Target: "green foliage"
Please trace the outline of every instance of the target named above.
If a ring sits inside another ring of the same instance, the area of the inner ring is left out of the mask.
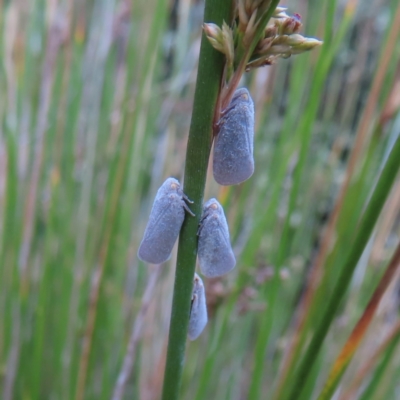
[[[355,2],[289,2],[287,14],[303,14],[302,34],[324,41],[320,48],[244,74],[242,81],[251,91],[256,111],[255,174],[240,186],[221,188],[206,171],[211,143],[211,124],[224,57],[205,40],[198,59],[203,5],[161,0],[133,1],[116,0],[55,2],[36,0],[29,2],[1,2],[1,11],[0,129],[0,394],[1,399],[110,399],[122,367],[133,327],[137,330],[132,372],[128,376],[124,399],[161,398],[174,284],[176,252],[155,276],[154,269],[137,260],[136,254],[157,187],[170,175],[184,181],[185,193],[194,201],[195,218],[187,218],[180,238],[176,287],[171,330],[164,398],[172,399],[180,389],[180,399],[313,399],[319,394],[336,357],[362,313],[384,268],[399,240],[399,186],[398,179],[399,117],[396,90],[399,80],[399,8],[397,0],[355,6]],[[196,231],[203,198],[217,197],[224,207],[237,260],[235,272],[216,280],[204,279],[210,320],[204,332],[197,341],[185,344],[188,311],[195,260]],[[398,320],[398,300],[395,283],[389,290],[367,335],[338,386],[340,396],[350,386],[355,376]],[[398,389],[398,335],[364,379],[358,398],[392,398]],[[303,296],[319,254],[325,245],[312,302],[304,308]],[[220,26],[231,11],[229,2],[221,1],[220,7],[206,9],[206,18]],[[329,224],[334,209],[337,215],[330,231]],[[188,158],[184,164],[189,130]],[[350,174],[349,161],[353,158],[355,162]],[[198,89],[194,91],[198,65]]]

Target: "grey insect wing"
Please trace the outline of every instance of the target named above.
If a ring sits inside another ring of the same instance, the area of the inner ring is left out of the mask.
[[[239,88],[235,93],[230,104],[219,121],[219,132],[214,142],[213,165],[213,172],[214,178],[220,185],[233,185],[238,184],[250,178],[254,171],[253,143],[254,139],[254,105],[249,92],[246,88]]]
[[[231,271],[236,266],[236,260],[230,242],[228,226],[223,209],[219,202],[214,198],[205,203],[203,210],[203,215],[201,219],[198,234],[199,238],[198,245],[198,259],[201,272],[207,277],[211,278],[221,276]]]
[[[191,341],[197,339],[204,329],[208,321],[206,302],[205,296],[205,292],[203,283],[200,277],[195,273],[194,281],[193,284],[192,301],[190,314],[189,321],[188,336]]]
[[[183,193],[179,183],[175,178],[168,178],[159,189],[155,198],[146,229],[141,243],[138,250],[138,257],[143,261],[154,264],[158,264],[168,260],[179,233],[185,217],[185,209],[192,214],[185,201],[189,201]]]

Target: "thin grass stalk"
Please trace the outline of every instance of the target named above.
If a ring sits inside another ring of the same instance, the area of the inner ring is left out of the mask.
[[[4,46],[1,51],[4,67],[4,71],[1,76],[7,95],[2,95],[6,101],[3,113],[1,140],[5,147],[6,156],[4,169],[1,174],[5,182],[4,187],[1,228],[0,261],[1,269],[0,282],[0,312],[4,311],[0,326],[1,331],[0,338],[0,360],[5,360],[6,354],[10,347],[10,343],[15,339],[10,329],[13,324],[13,316],[10,303],[12,298],[16,298],[18,293],[16,286],[18,285],[17,254],[16,244],[20,224],[15,223],[18,207],[18,159],[17,120],[17,86],[15,58],[13,54],[16,40],[16,35],[19,29],[19,17],[17,4],[13,3],[9,6],[6,12],[3,12],[0,18],[1,30],[3,34]],[[4,394],[7,388],[4,384]]]
[[[122,400],[124,395],[126,385],[131,374],[135,358],[137,345],[140,338],[146,313],[153,298],[158,276],[161,268],[161,264],[155,266],[149,277],[147,285],[144,294],[143,294],[141,307],[135,320],[132,329],[126,354],[113,391],[112,400]]]
[[[389,65],[400,30],[400,8],[398,8],[396,15],[393,21],[389,37],[383,50],[381,59],[378,67],[362,118],[359,125],[352,153],[351,153],[345,176],[345,180],[341,188],[325,232],[321,247],[316,259],[310,278],[309,288],[304,298],[304,306],[303,320],[307,314],[307,311],[312,303],[313,296],[320,277],[322,265],[327,255],[328,251],[331,247],[332,239],[337,220],[341,210],[345,196],[347,192],[357,164],[362,154],[362,150],[365,145],[376,106],[379,99],[379,94],[388,69]]]
[[[68,400],[72,397],[70,396],[72,376],[76,372],[71,366],[74,361],[74,350],[78,320],[78,311],[81,295],[81,290],[84,271],[84,250],[86,245],[88,234],[88,216],[90,213],[90,193],[92,189],[93,175],[92,171],[93,167],[93,158],[88,153],[84,161],[85,171],[82,176],[82,191],[79,197],[79,201],[74,202],[72,206],[68,210],[72,223],[65,226],[65,235],[69,236],[72,226],[77,232],[75,236],[71,237],[70,248],[71,257],[70,266],[72,282],[70,287],[68,313],[65,324],[66,336],[63,344],[62,357],[63,400]],[[65,135],[64,147],[67,148],[67,166],[63,165],[62,172],[63,177],[65,177],[67,190],[71,203],[73,202],[71,194],[75,194],[75,187],[74,183],[70,177],[73,175],[73,166],[76,162],[74,145],[76,138],[71,135]],[[88,109],[84,105],[86,85],[85,84],[79,93],[79,101],[77,106],[68,107],[69,118],[66,122],[66,132],[74,126],[78,124],[78,131],[82,113],[88,112]],[[70,98],[75,82],[81,82],[80,73],[72,61],[71,68],[71,77],[68,87],[68,98]],[[73,59],[78,58],[80,62],[82,54],[77,45],[72,47]],[[94,148],[95,138],[91,138],[88,134],[87,141],[89,149]],[[77,35],[78,29],[76,27],[71,36]]]
[[[146,42],[152,47],[152,51],[145,51],[144,62],[146,69],[145,79],[141,79],[136,105],[136,111],[133,118],[136,123],[132,132],[130,120],[126,123],[122,141],[121,153],[118,155],[115,172],[110,174],[110,196],[107,202],[102,231],[100,249],[96,269],[91,287],[87,323],[85,333],[85,340],[80,362],[80,371],[78,375],[77,399],[83,397],[86,377],[89,367],[89,360],[97,315],[101,311],[99,308],[100,290],[107,263],[111,253],[110,248],[113,238],[114,228],[120,215],[119,204],[124,186],[136,187],[136,174],[128,174],[128,171],[139,170],[128,165],[141,159],[138,155],[141,147],[137,142],[138,136],[143,137],[145,132],[145,125],[147,112],[144,107],[148,93],[153,83],[160,39],[164,26],[165,4],[164,0],[158,0],[155,6],[157,12],[153,13],[149,37]],[[131,181],[126,184],[127,179],[131,179],[133,175],[135,181],[133,185]],[[128,198],[135,197],[128,194]]]
[[[400,337],[398,334],[391,342],[388,347],[381,361],[377,367],[368,385],[362,394],[359,398],[359,400],[367,400],[384,399],[395,398],[391,396],[390,397],[385,394],[388,390],[393,389],[389,387],[385,383],[387,376],[393,374],[398,378],[398,371],[396,375],[394,364],[397,362],[392,363],[393,367],[393,372],[387,369],[390,365],[396,355],[396,348],[398,345]]]
[[[68,122],[75,119],[69,112],[68,102],[69,96],[69,90],[73,77],[73,73],[74,47],[72,43],[73,32],[73,17],[74,5],[72,1],[68,5],[65,11],[65,29],[64,36],[65,42],[62,63],[63,71],[61,77],[61,83],[59,99],[59,103],[56,114],[56,131],[52,153],[52,161],[54,164],[52,173],[59,181],[57,185],[63,187],[64,174],[63,161],[64,159],[63,154],[65,150],[66,136]],[[54,346],[57,360],[57,369],[62,379],[68,380],[70,375],[70,368],[67,373],[63,374],[64,366],[66,363],[66,357],[63,357],[63,348],[65,344],[65,337],[60,340],[56,340],[61,344]],[[67,313],[63,313],[63,317],[64,324],[60,325],[59,329],[68,332],[73,328],[68,323],[70,319]],[[54,214],[58,214],[61,202],[66,200],[61,196],[57,186],[55,202],[59,207],[52,207]],[[61,228],[56,234],[59,238],[64,237],[62,249],[66,249],[68,240],[65,240],[67,236],[66,231]],[[63,289],[70,292],[71,288],[71,284],[66,284]],[[67,270],[70,275],[70,268],[61,268],[64,274]],[[69,390],[64,390],[64,396],[69,397]],[[63,220],[63,228],[65,229],[68,219]],[[64,303],[65,299],[64,296],[60,304]]]
[[[10,353],[7,362],[7,366],[6,373],[4,377],[3,398],[5,400],[12,400],[14,397],[14,386],[17,374],[19,362],[20,355],[21,325],[21,308],[20,304],[17,302],[13,304],[13,314],[12,339]]]
[[[216,359],[215,354],[217,354],[218,349],[224,337],[225,332],[228,326],[229,318],[233,311],[234,307],[236,303],[234,300],[235,297],[232,292],[231,299],[226,306],[226,310],[221,310],[217,315],[222,321],[216,326],[218,324],[214,324],[214,328],[211,333],[215,334],[207,352],[206,359],[205,358],[204,366],[199,382],[197,393],[195,399],[198,400],[202,400],[206,398],[207,391],[210,386],[209,382],[212,377],[214,366]]]
[[[295,353],[299,351],[298,347],[301,342],[299,335],[305,325],[306,319],[308,315],[314,299],[316,289],[321,279],[323,263],[331,246],[337,221],[340,214],[341,209],[358,161],[362,154],[361,150],[365,145],[374,113],[379,97],[379,92],[386,75],[399,31],[400,21],[400,8],[399,8],[394,19],[390,32],[389,37],[383,50],[382,54],[367,102],[366,108],[362,116],[357,133],[355,142],[346,171],[345,180],[341,188],[333,210],[330,217],[323,237],[321,246],[309,275],[307,289],[305,294],[302,298],[298,310],[298,315],[294,330],[295,334],[291,344],[287,361],[283,371],[285,377],[293,362]],[[281,388],[285,379],[280,379]]]
[[[11,307],[18,307],[10,302],[19,295],[16,288],[19,284],[19,273],[17,263],[17,247],[20,225],[15,223],[18,207],[18,141],[17,137],[18,121],[17,113],[18,105],[17,63],[15,59],[14,48],[18,40],[17,36],[20,29],[20,11],[18,5],[14,3],[3,9],[0,18],[0,28],[3,35],[3,44],[1,51],[4,71],[0,74],[4,92],[3,96],[6,101],[2,108],[1,123],[0,143],[4,144],[6,153],[4,169],[0,174],[5,181],[3,199],[3,209],[1,213],[0,244],[0,269],[2,269],[0,277],[1,282],[0,291],[0,312],[2,316],[0,326],[1,331],[0,338],[0,360],[5,360],[7,351],[13,351],[9,344],[15,341],[14,334],[10,330],[11,325],[15,327],[14,316],[15,312],[11,312]],[[3,390],[6,391],[7,381]]]
[[[17,246],[14,244],[19,242],[19,227],[14,221],[18,214],[18,192],[17,141],[14,132],[6,132],[7,156],[7,171],[5,191],[6,195],[5,202],[5,209],[8,211],[4,217],[3,228],[7,234],[3,236],[3,254],[1,254],[1,265],[4,270],[2,283],[7,290],[5,291],[6,311],[3,316],[4,322],[4,336],[2,339],[4,342],[4,354],[2,358],[6,364],[3,388],[3,396],[5,400],[10,400],[14,398],[15,382],[18,378],[17,370],[20,366],[21,342],[22,302],[20,294],[20,278],[19,271],[17,267]],[[6,352],[8,352],[7,363],[5,360],[6,356]]]
[[[302,179],[302,175],[304,170],[312,136],[312,130],[319,103],[318,99],[320,96],[324,80],[328,72],[334,57],[348,29],[353,16],[353,12],[347,11],[340,26],[338,33],[332,42],[331,38],[332,34],[331,30],[335,8],[334,2],[332,2],[327,9],[327,20],[325,36],[324,40],[329,40],[324,44],[315,72],[315,77],[310,92],[310,97],[307,108],[300,122],[297,132],[297,141],[300,145],[300,155],[295,169],[292,189],[290,194],[289,207],[285,220],[283,231],[281,236],[279,249],[275,257],[275,268],[274,277],[271,285],[266,292],[267,302],[270,310],[274,309],[276,300],[280,285],[279,271],[284,262],[287,255],[290,244],[289,236],[290,222],[292,214],[298,201]],[[273,324],[273,317],[274,313],[270,311],[270,316],[264,319],[258,337],[255,351],[256,355],[254,366],[254,370],[249,395],[250,398],[258,399],[260,395],[263,374],[264,356],[268,343]],[[284,381],[282,379],[278,391],[282,390]],[[276,196],[280,192],[281,185],[277,186]]]
[[[292,116],[285,117],[285,122],[283,135],[287,135],[291,138],[287,142],[280,140],[274,161],[272,164],[279,163],[276,169],[273,188],[270,190],[272,194],[271,199],[267,207],[264,212],[264,201],[260,200],[262,205],[257,207],[257,209],[262,209],[262,216],[257,218],[255,222],[255,226],[250,235],[241,258],[247,263],[251,262],[254,252],[260,247],[261,239],[266,227],[271,225],[276,215],[281,193],[283,181],[285,178],[290,160],[298,146],[307,150],[308,146],[304,145],[301,136],[311,137],[311,129],[315,119],[314,117],[320,102],[321,87],[334,57],[346,33],[352,18],[352,8],[348,7],[349,11],[344,13],[344,18],[339,27],[333,44],[331,38],[332,34],[331,29],[335,7],[335,3],[331,2],[327,11],[326,26],[324,41],[318,61],[315,70],[316,76],[313,82],[306,108],[302,113],[302,117],[300,122],[296,121],[295,111]],[[296,140],[293,140],[293,129],[297,134]],[[302,168],[297,168],[297,175],[301,172]],[[296,105],[293,101],[294,110]],[[298,102],[302,99],[300,95]],[[316,83],[317,78],[320,83]],[[283,155],[279,153],[283,151]]]
[[[165,368],[162,400],[174,400],[178,398],[183,366],[190,308],[190,304],[197,251],[197,232],[201,214],[209,157],[211,148],[214,113],[222,77],[224,64],[224,57],[211,46],[204,34],[202,35],[199,63],[192,117],[186,155],[184,192],[194,202],[191,207],[196,216],[185,218],[179,238],[179,242],[171,316],[166,364]],[[224,0],[206,0],[205,8],[204,21],[216,23],[220,26],[224,20],[230,23],[231,2]]]
[[[363,362],[363,367],[359,370],[347,391],[341,395],[341,397],[337,400],[351,400],[356,398],[356,393],[360,388],[364,380],[374,367],[378,360],[387,349],[389,345],[396,344],[400,338],[400,321],[398,321],[392,329],[388,336],[384,340],[372,355],[367,361]]]
[[[326,335],[350,283],[355,268],[367,244],[385,202],[399,170],[400,166],[398,161],[400,158],[400,138],[398,138],[392,149],[383,169],[369,202],[358,226],[358,231],[353,243],[350,246],[350,250],[334,288],[330,299],[322,314],[322,317],[316,327],[314,335],[297,369],[292,377],[290,390],[287,399],[297,399],[303,391],[310,373],[318,355]]]
[[[30,182],[25,204],[22,238],[19,257],[20,279],[20,287],[21,299],[24,304],[20,310],[20,316],[23,321],[26,317],[25,311],[28,311],[29,303],[28,297],[30,281],[30,269],[31,261],[30,256],[33,239],[36,216],[35,212],[46,145],[45,139],[48,134],[48,117],[51,103],[56,61],[60,47],[63,41],[64,31],[62,24],[63,20],[60,16],[52,21],[47,32],[48,37],[41,72],[40,94],[39,101],[37,121],[35,132],[34,158],[32,164],[32,173],[30,177]],[[34,332],[41,332],[36,339],[33,352],[32,363],[36,365],[29,377],[32,398],[36,398],[39,391],[42,363],[37,362],[41,357],[40,353],[43,347],[43,332],[45,324],[45,316],[41,311],[42,300],[44,292],[42,287],[39,301],[35,310],[36,326]],[[42,273],[46,275],[46,264],[42,268]]]
[[[96,144],[98,137],[98,124],[100,105],[100,97],[99,93],[104,81],[105,65],[112,37],[112,30],[114,1],[110,0],[99,7],[99,11],[104,27],[101,35],[98,39],[99,50],[96,54],[94,63],[97,67],[96,72],[90,79],[87,90],[87,102],[91,101],[91,96],[95,97],[96,101],[93,105],[91,111],[90,125],[88,126],[87,139],[87,149],[88,153],[86,162],[91,166],[85,178],[90,182],[90,187],[84,187],[80,211],[86,208],[87,213],[81,217],[88,219],[90,203],[90,189],[93,180]],[[102,247],[95,269],[93,273],[90,287],[89,302],[79,362],[77,381],[75,395],[75,400],[82,400],[84,397],[92,339],[96,319],[97,305],[100,285],[102,280],[104,260],[108,250],[106,247]],[[77,258],[81,257],[79,262],[83,263],[84,247],[86,243],[77,242]],[[87,240],[87,232],[83,233],[85,241]],[[92,31],[93,37],[95,37],[95,31]],[[79,269],[79,263],[77,265]]]
[[[35,136],[36,144],[35,142],[34,158],[32,168],[32,173],[30,179],[29,191],[26,200],[24,214],[24,223],[22,245],[21,243],[19,265],[22,279],[21,284],[22,294],[28,290],[28,265],[34,225],[36,201],[45,145],[45,137],[47,129],[47,121],[50,104],[51,92],[53,84],[54,70],[57,55],[63,39],[63,31],[59,20],[53,21],[49,30],[49,34],[43,66],[40,93],[40,104],[38,114],[38,119]]]
[[[364,337],[377,309],[380,302],[397,270],[400,266],[400,243],[396,249],[391,261],[388,265],[362,316],[356,325],[350,336],[335,362],[328,377],[325,385],[318,399],[321,400],[327,400],[331,398],[339,382],[359,345]]]
[[[71,42],[73,31],[72,20],[71,16],[73,13],[74,7],[74,3],[72,2],[67,5],[68,12],[66,10],[64,40],[65,38],[64,53],[64,63],[63,65],[64,69],[62,75],[62,83],[61,92],[57,114],[57,121],[56,136],[54,150],[54,168],[57,172],[61,172],[63,136],[65,132],[66,125],[66,121],[68,117],[67,111],[68,109],[68,86],[69,88],[72,73],[71,69],[73,58],[73,47]]]

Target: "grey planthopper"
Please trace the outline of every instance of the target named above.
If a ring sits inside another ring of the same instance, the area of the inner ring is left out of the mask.
[[[241,88],[236,90],[229,106],[224,110],[221,118],[218,123],[219,131],[215,139],[214,145],[213,162],[213,173],[215,181],[222,185],[233,185],[241,183],[251,177],[254,171],[253,145],[254,137],[254,105],[249,92],[246,88]]]
[[[235,266],[236,260],[231,247],[228,226],[223,209],[219,202],[214,197],[204,204],[203,210],[203,214],[201,218],[198,233],[199,238],[198,243],[198,259],[201,271],[205,276],[210,278],[220,276],[225,274],[232,270]]]
[[[189,322],[188,333],[189,340],[193,340],[197,339],[204,329],[208,321],[204,286],[201,278],[195,273],[193,285],[192,300]]]
[[[181,228],[185,215],[185,210],[194,216],[185,201],[191,202],[183,192],[180,185],[179,181],[173,178],[168,178],[159,189],[155,198],[143,238],[138,250],[138,257],[143,261],[154,264],[158,264],[168,260]]]

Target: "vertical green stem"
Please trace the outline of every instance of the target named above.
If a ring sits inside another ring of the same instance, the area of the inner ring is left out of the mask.
[[[197,230],[201,214],[208,163],[212,141],[212,129],[215,107],[217,100],[225,60],[223,55],[212,48],[203,33],[201,45],[198,72],[191,124],[187,148],[185,172],[184,192],[195,203],[190,207],[196,215],[195,217],[187,216],[185,220],[180,234],[178,252],[170,326],[168,347],[163,389],[163,400],[173,400],[178,398],[184,358],[189,317],[192,288],[197,252]],[[232,6],[231,0],[206,0],[204,21],[216,23],[221,26],[223,20],[229,23]]]

